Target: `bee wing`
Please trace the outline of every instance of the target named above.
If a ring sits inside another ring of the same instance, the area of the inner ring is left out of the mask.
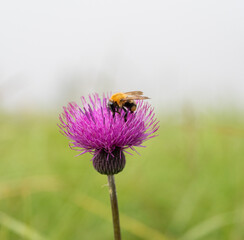
[[[132,92],[127,92],[124,94],[129,95],[143,95],[143,92],[141,91],[130,91]]]
[[[133,96],[127,96],[125,100],[140,100],[149,99],[151,98],[144,96],[140,96],[137,95]]]

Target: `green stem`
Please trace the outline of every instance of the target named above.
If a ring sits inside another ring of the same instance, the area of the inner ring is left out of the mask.
[[[113,219],[114,235],[114,239],[117,240],[121,240],[120,225],[119,218],[119,214],[117,198],[115,182],[114,177],[114,175],[108,175],[108,179],[109,189],[111,205]]]

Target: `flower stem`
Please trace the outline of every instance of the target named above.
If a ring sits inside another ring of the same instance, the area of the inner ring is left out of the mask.
[[[117,198],[115,182],[114,175],[108,175],[108,180],[109,188],[110,198],[112,213],[113,220],[114,234],[114,239],[117,240],[121,240],[120,225],[119,218],[119,214]]]

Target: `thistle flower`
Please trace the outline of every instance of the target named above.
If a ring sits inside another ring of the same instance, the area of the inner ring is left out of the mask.
[[[63,135],[67,136],[70,140],[70,148],[80,151],[80,155],[88,152],[92,154],[93,166],[99,173],[108,175],[108,182],[110,197],[113,220],[114,234],[114,240],[121,240],[118,204],[114,177],[113,175],[123,170],[125,163],[125,157],[124,153],[128,148],[134,151],[136,151],[134,147],[143,147],[142,143],[147,140],[156,136],[155,133],[159,128],[158,123],[153,112],[153,108],[147,102],[139,101],[137,103],[137,110],[132,113],[128,113],[126,122],[124,117],[125,113],[121,110],[120,114],[116,113],[114,117],[112,113],[107,106],[109,98],[104,96],[100,98],[97,93],[89,96],[89,104],[83,96],[81,99],[83,107],[79,107],[76,103],[69,103],[67,107],[64,107],[64,111],[60,116],[60,122],[59,126]]]
[[[128,113],[127,121],[124,120],[124,113],[122,110],[120,114],[116,113],[114,118],[112,112],[108,109],[107,104],[109,98],[104,95],[101,99],[97,93],[93,95],[89,95],[89,102],[83,97],[81,98],[82,104],[82,108],[73,102],[68,104],[68,106],[63,108],[64,112],[60,116],[60,125],[61,133],[70,139],[70,147],[75,150],[80,151],[80,155],[88,152],[94,155],[92,159],[94,168],[101,174],[112,175],[122,171],[125,165],[125,157],[124,152],[130,153],[125,149],[129,149],[136,151],[134,147],[145,147],[141,144],[147,140],[156,136],[155,133],[159,127],[152,108],[148,102],[138,101],[137,104],[137,110],[133,113]]]

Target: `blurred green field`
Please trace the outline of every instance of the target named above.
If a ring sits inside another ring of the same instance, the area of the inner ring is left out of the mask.
[[[121,218],[122,238],[128,240],[151,239],[208,240],[225,239],[239,240],[244,239],[244,119],[241,114],[233,113],[212,113],[196,115],[188,112],[175,116],[161,116],[159,136],[145,143],[147,148],[137,149],[141,155],[127,156],[127,163],[124,171],[116,176],[117,189]],[[74,157],[77,153],[69,149],[67,139],[58,132],[57,119],[42,116],[1,114],[0,123],[0,151],[1,155],[0,168],[0,240],[29,239],[68,240],[88,239],[97,240],[113,239],[113,233],[106,176],[98,174],[93,168],[90,154]]]

